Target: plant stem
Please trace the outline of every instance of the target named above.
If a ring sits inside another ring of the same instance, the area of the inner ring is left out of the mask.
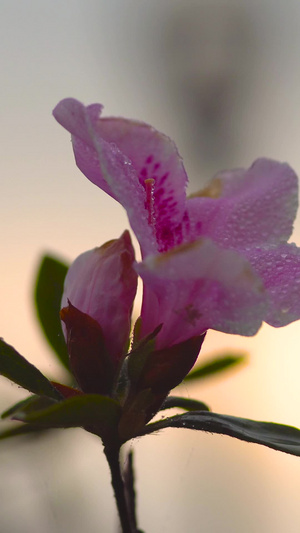
[[[127,504],[125,494],[125,489],[120,467],[119,457],[120,449],[118,448],[109,448],[105,447],[105,454],[110,468],[111,474],[111,479],[121,524],[123,533],[136,533],[136,528],[132,523],[129,510]]]

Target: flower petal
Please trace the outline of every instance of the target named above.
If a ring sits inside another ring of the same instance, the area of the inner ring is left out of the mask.
[[[156,251],[157,245],[153,229],[148,222],[148,212],[146,208],[146,191],[140,183],[135,169],[128,157],[119,150],[115,143],[110,143],[102,139],[98,131],[99,115],[102,107],[96,104],[86,107],[76,100],[69,98],[60,102],[53,111],[54,116],[58,122],[72,134],[72,141],[77,165],[86,176],[91,181],[121,203],[126,210],[132,228],[136,235],[144,254]]]
[[[202,235],[210,238],[226,247],[238,249],[263,243],[278,243],[289,238],[292,232],[298,204],[298,196],[297,177],[293,170],[287,164],[265,159],[259,159],[247,170],[242,169],[220,173],[206,189],[191,197],[187,202],[191,228],[190,238],[195,238]]]
[[[234,333],[248,336],[256,334],[267,311],[268,303],[260,278],[255,274],[247,260],[236,252],[222,249],[209,240],[200,240],[189,244],[179,246],[164,254],[150,256],[136,267],[144,282],[144,293],[142,311],[142,336],[149,334],[159,324],[163,323],[163,327],[157,337],[157,349],[181,342],[193,336],[200,335],[209,328],[229,333]]]
[[[131,313],[137,285],[137,276],[132,266],[134,259],[134,252],[128,231],[125,231],[119,239],[110,241],[99,248],[81,254],[72,264],[68,271],[65,281],[64,292],[62,300],[62,308],[66,307],[69,299],[72,305],[98,322],[101,326],[110,355],[114,358],[119,358],[124,353],[130,332],[131,318]]]
[[[85,107],[80,102],[69,98],[59,103],[53,113],[58,122],[72,134],[73,147],[77,164],[81,171],[95,184],[120,202],[127,211],[130,222],[145,254],[158,250],[164,251],[182,242],[182,227],[185,211],[187,176],[176,147],[172,140],[145,123],[117,118],[99,119],[102,106],[98,104]]]
[[[152,194],[153,206],[148,205],[149,214],[153,216],[153,221],[160,251],[164,251],[181,242],[181,224],[184,213],[186,200],[185,191],[188,179],[176,146],[172,140],[145,123],[117,118],[104,118],[97,122],[97,133],[109,143],[115,143],[122,153],[128,157],[136,171],[139,182],[143,187],[152,182]]]
[[[282,244],[278,246],[267,245],[254,248],[246,252],[249,260],[255,270],[264,282],[265,288],[269,295],[270,305],[265,321],[274,327],[279,327],[284,326],[300,318],[300,248],[293,244]]]

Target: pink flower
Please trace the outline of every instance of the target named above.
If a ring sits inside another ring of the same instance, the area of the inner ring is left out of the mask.
[[[55,119],[71,133],[76,161],[79,168],[90,180],[122,204],[127,212],[129,220],[141,246],[143,261],[135,266],[144,283],[141,336],[148,335],[159,324],[164,324],[157,338],[157,348],[170,346],[201,334],[209,328],[244,335],[255,335],[263,320],[277,328],[300,318],[300,251],[296,246],[288,243],[297,209],[297,176],[287,164],[259,158],[248,170],[241,169],[220,173],[205,190],[186,198],[187,176],[175,145],[170,139],[144,123],[118,118],[99,118],[103,106],[96,104],[86,107],[74,99],[66,99],[59,103],[54,112]]]

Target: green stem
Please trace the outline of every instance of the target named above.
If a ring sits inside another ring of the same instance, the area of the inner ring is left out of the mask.
[[[119,458],[120,448],[105,448],[105,454],[110,468],[111,474],[111,479],[121,524],[122,528],[122,533],[136,533],[136,529],[133,525],[132,527],[130,513],[126,502],[124,482],[122,476],[120,466]]]

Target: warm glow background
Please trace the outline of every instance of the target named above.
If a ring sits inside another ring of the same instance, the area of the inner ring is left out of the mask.
[[[288,161],[300,174],[300,3],[296,0],[259,1],[121,0],[50,0],[2,0],[0,4],[1,76],[1,200],[2,260],[0,264],[0,334],[50,377],[63,380],[63,374],[43,339],[35,320],[32,302],[32,287],[40,255],[50,250],[70,261],[79,253],[120,235],[128,223],[122,208],[87,181],[75,167],[68,134],[51,118],[51,110],[61,98],[73,96],[87,103],[99,101],[105,104],[105,114],[121,115],[147,121],[171,136],[177,142],[190,176],[190,191],[200,188],[211,175],[225,167],[248,166],[257,157],[262,155]],[[297,533],[300,529],[300,462],[298,458],[224,437],[173,430],[135,442],[139,517],[141,528],[148,533],[214,532],[231,533]],[[98,441],[79,429],[54,433],[35,442],[10,441],[0,445],[0,533],[116,532],[117,524],[107,468]],[[209,332],[201,357],[230,348],[248,350],[251,355],[249,365],[222,378],[216,378],[200,386],[182,387],[182,392],[205,401],[217,412],[300,426],[299,356],[300,322],[280,330],[264,327],[255,338],[247,339]],[[1,377],[1,410],[23,396],[20,390]],[[299,220],[293,239],[300,244]]]

